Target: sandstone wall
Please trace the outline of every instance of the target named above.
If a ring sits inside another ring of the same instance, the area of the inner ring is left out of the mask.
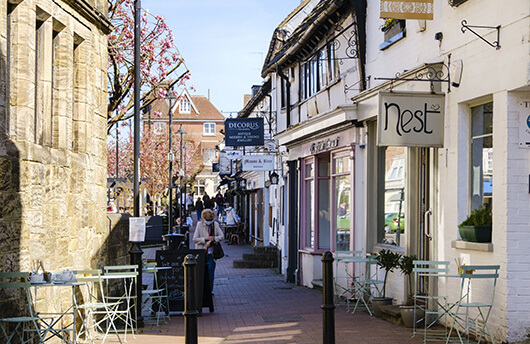
[[[108,253],[109,220],[106,216],[106,174],[107,32],[108,26],[104,19],[91,18],[89,13],[80,13],[79,9],[66,1],[30,0],[4,1],[0,2],[0,271],[30,271],[32,260],[41,260],[48,270],[92,268],[99,267],[105,263],[104,253]],[[95,9],[100,8],[106,12],[103,0],[92,0]]]

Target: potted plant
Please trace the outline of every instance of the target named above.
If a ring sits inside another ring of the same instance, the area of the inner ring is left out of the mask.
[[[386,19],[384,24],[380,27],[381,31],[383,31],[384,35],[384,40],[386,41],[392,38],[401,32],[403,32],[405,28],[405,20],[400,20],[393,18],[388,18],[390,19]]]
[[[385,272],[383,283],[382,293],[382,297],[376,297],[372,299],[372,303],[374,310],[374,314],[380,318],[382,314],[382,306],[392,304],[392,298],[386,296],[386,287],[388,276],[388,274],[398,267],[399,262],[401,255],[397,253],[393,252],[389,250],[384,249],[380,251],[376,257],[377,265],[382,268]]]
[[[485,243],[491,242],[492,232],[492,213],[490,207],[486,207],[483,205],[472,211],[469,215],[459,226],[459,232],[461,237],[463,241]]]
[[[418,259],[416,255],[408,255],[402,257],[400,261],[398,266],[401,271],[407,280],[407,300],[406,304],[400,306],[400,311],[403,322],[406,327],[412,328],[419,320],[423,318],[424,314],[423,310],[420,307],[415,310],[412,293],[413,293],[412,286],[412,279],[411,275],[413,271],[414,266],[413,262]]]

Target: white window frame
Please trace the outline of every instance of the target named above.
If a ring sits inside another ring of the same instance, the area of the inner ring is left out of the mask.
[[[215,136],[216,134],[216,123],[211,122],[207,122],[203,124],[203,135],[206,136]]]
[[[182,113],[187,114],[191,113],[191,102],[185,97],[180,100],[179,112]]]

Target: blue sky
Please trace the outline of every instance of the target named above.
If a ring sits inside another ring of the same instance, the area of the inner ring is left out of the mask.
[[[243,95],[251,92],[251,86],[262,83],[260,72],[274,30],[283,19],[300,4],[300,0],[172,0],[142,0],[140,5],[151,13],[163,15],[175,35],[175,42],[191,73],[191,79],[187,85],[193,85],[197,92],[189,91],[193,95],[207,95],[210,90],[210,101],[226,116],[231,112],[237,112],[243,108]]]

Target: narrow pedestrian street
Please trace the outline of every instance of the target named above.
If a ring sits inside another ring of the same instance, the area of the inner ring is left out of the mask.
[[[252,248],[248,245],[229,245],[223,240],[225,257],[217,261],[214,291],[214,313],[209,313],[207,308],[203,308],[203,314],[198,319],[199,344],[226,343],[322,343],[323,332],[322,327],[322,291],[296,286],[284,282],[284,276],[278,274],[276,269],[236,269],[232,267],[234,259],[241,259],[243,253],[252,253]],[[338,306],[335,311],[335,323],[336,343],[354,343],[373,344],[382,343],[405,344],[422,343],[424,339],[418,336],[412,339],[412,330],[371,316],[364,310],[358,311],[353,315],[346,312],[345,306]],[[168,323],[145,328],[133,339],[126,338],[128,343],[184,343],[185,339],[184,319],[182,315],[173,315]],[[146,256],[154,257],[156,248],[144,249]]]

